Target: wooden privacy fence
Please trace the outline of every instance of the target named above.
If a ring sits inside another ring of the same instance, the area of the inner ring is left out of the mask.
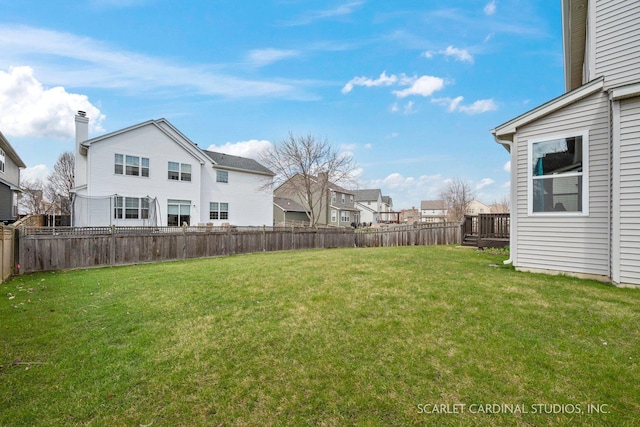
[[[460,225],[441,227],[413,228],[367,232],[355,232],[351,229],[324,228],[224,227],[96,227],[89,228],[69,227],[22,227],[19,232],[16,264],[19,265],[18,274],[48,271],[154,262],[250,253],[307,249],[420,245],[460,243]]]
[[[13,259],[14,255],[13,234],[14,230],[10,227],[5,227],[4,225],[0,225],[0,283],[4,282],[13,272]]]

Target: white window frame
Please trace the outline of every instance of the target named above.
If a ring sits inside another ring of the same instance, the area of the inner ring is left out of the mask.
[[[337,211],[334,209],[332,209],[331,212],[331,221],[332,223],[336,223],[338,218]]]
[[[229,220],[229,202],[210,202],[210,207],[209,220]]]
[[[342,205],[346,204],[346,196],[345,194],[341,194],[341,204],[344,204]]]
[[[178,222],[177,226],[182,226],[182,223],[188,221],[183,221],[185,216],[189,218],[188,224],[192,223],[191,222],[191,200],[169,199],[167,201],[167,225],[169,225],[169,215],[176,215],[175,213],[171,213],[172,209],[177,207],[178,212],[177,216],[178,218]],[[187,211],[186,214],[182,211]],[[175,224],[171,226],[176,226]]]
[[[528,140],[528,149],[526,161],[527,165],[528,216],[553,217],[583,217],[589,215],[589,155],[590,147],[588,130],[580,130],[582,131],[569,132],[561,134],[555,134],[547,135]],[[532,161],[533,157],[533,144],[569,138],[574,137],[582,137],[582,172],[573,172],[564,174],[552,175],[556,178],[582,176],[582,211],[567,211],[533,212],[533,183],[534,179],[551,179],[552,176],[547,175],[546,178],[534,178]]]
[[[169,161],[167,168],[167,179],[170,181],[174,181],[191,182],[192,178],[191,168],[191,164],[180,163],[180,162]],[[173,172],[175,179],[171,178]]]
[[[114,175],[135,176],[145,178],[149,178],[150,168],[150,162],[149,158],[118,153],[114,153]],[[127,168],[129,167],[136,168],[137,174],[133,173],[128,173]],[[138,159],[136,164],[129,164],[127,161],[131,159]]]
[[[341,211],[340,214],[340,221],[343,222],[349,222],[351,221],[350,212],[348,211]]]
[[[228,171],[220,170],[216,170],[216,182],[219,183],[229,183],[229,173]]]
[[[5,173],[5,166],[6,160],[5,153],[1,148],[0,151],[0,172]]]

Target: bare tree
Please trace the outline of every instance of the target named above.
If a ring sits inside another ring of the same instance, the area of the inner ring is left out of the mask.
[[[470,202],[475,198],[475,194],[471,187],[470,183],[457,177],[448,181],[441,193],[441,198],[445,201],[445,205],[447,209],[447,219],[450,221],[462,221]]]
[[[59,206],[61,215],[67,215],[71,214],[71,191],[74,187],[75,183],[74,168],[75,170],[75,158],[73,153],[67,151],[61,154],[58,158],[54,166],[52,171],[47,178],[47,184],[45,189],[46,195],[55,208]]]
[[[307,213],[311,226],[315,226],[328,202],[327,194],[330,187],[330,183],[345,184],[351,181],[356,166],[351,156],[339,152],[326,140],[320,140],[310,135],[304,136],[296,136],[289,132],[288,138],[273,146],[262,155],[261,162],[276,174],[273,184],[280,187],[287,196],[294,199],[307,209]]]
[[[19,213],[23,215],[27,215],[34,214],[32,215],[45,214],[47,207],[47,203],[44,197],[44,184],[42,180],[37,179],[33,180],[21,180],[21,189],[22,191],[18,198]]]
[[[493,201],[495,202],[490,205],[490,212],[493,213],[509,213],[510,211],[510,198],[506,195],[500,200],[502,201]]]

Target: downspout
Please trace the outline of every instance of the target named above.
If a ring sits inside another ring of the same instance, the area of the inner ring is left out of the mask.
[[[497,143],[503,145],[508,150],[510,154],[510,158],[512,158],[511,152],[513,145],[513,141],[501,139],[494,133],[493,134],[494,138]],[[510,250],[509,254],[509,258],[502,263],[506,265],[510,265],[513,263],[512,254],[511,256],[512,251]],[[512,219],[510,222],[510,240],[514,236],[513,232],[514,222]],[[510,199],[512,203],[511,214],[513,213],[513,207],[514,209],[513,202],[512,192],[510,189]],[[511,177],[511,187],[512,189],[514,184],[513,179],[513,170],[512,168]],[[513,164],[510,166],[513,168]]]

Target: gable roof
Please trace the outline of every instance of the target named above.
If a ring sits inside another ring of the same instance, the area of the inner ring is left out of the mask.
[[[8,157],[12,159],[13,163],[15,163],[17,167],[22,168],[26,168],[25,164],[15,151],[3,134],[0,131],[0,147],[5,153]]]
[[[361,190],[353,190],[355,201],[369,201],[378,200],[378,196],[381,196],[381,189],[365,189]]]
[[[274,197],[274,205],[281,209],[282,211],[287,212],[301,212],[306,213],[308,210],[301,205],[291,199],[282,197]]]
[[[382,202],[390,206],[392,205],[392,198],[389,196],[382,196]]]
[[[445,210],[446,208],[445,201],[443,200],[423,200],[422,202],[421,200],[421,205],[420,209],[423,210]]]
[[[91,145],[113,137],[119,135],[148,126],[153,126],[159,130],[178,145],[197,159],[203,164],[210,160],[199,147],[172,125],[166,119],[163,118],[159,119],[153,119],[96,137],[87,140],[82,142],[82,146],[89,148]]]
[[[229,169],[247,171],[270,176],[276,175],[270,170],[255,160],[253,159],[205,150],[202,151],[213,161],[215,165],[225,169]]]
[[[570,92],[564,94],[552,100],[518,116],[513,119],[498,126],[490,131],[496,139],[512,141],[513,135],[517,132],[518,128],[528,124],[540,118],[559,110],[592,94],[604,90],[604,76],[588,83]]]

